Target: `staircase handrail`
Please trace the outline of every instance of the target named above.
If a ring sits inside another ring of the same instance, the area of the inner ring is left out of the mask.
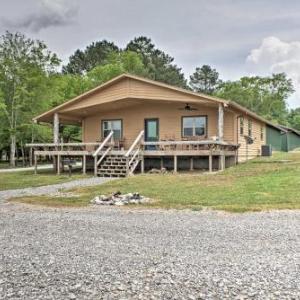
[[[93,154],[93,155],[95,158],[104,147],[105,147],[109,140],[111,140],[113,135],[113,131],[110,131],[110,133],[108,135],[96,150]]]
[[[138,143],[140,143],[140,142],[144,135],[144,130],[142,130],[136,138],[134,142],[132,144],[128,151],[126,152],[125,157],[129,157],[133,150],[134,150]]]

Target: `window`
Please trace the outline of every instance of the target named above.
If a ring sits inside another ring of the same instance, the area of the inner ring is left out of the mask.
[[[114,132],[113,137],[116,140],[120,140],[122,137],[122,121],[120,120],[104,120],[106,121],[102,121],[102,137],[104,138],[112,131]]]
[[[197,116],[193,117],[183,117],[182,120],[182,135],[185,136],[202,136],[206,135],[207,128],[207,117],[205,116]]]
[[[252,120],[248,120],[248,136],[251,137],[252,137]]]
[[[261,126],[261,141],[265,140],[264,139],[264,128],[265,127]]]
[[[244,117],[240,117],[240,135],[244,135]]]

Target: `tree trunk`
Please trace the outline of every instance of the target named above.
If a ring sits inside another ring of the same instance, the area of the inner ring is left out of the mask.
[[[15,167],[15,161],[16,145],[16,137],[13,133],[10,138],[11,139],[10,152],[10,165],[11,167]]]
[[[25,151],[22,140],[21,142],[21,146],[22,160],[22,165],[24,168],[26,164]]]

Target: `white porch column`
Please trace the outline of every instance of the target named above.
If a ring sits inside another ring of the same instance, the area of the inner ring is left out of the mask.
[[[53,123],[53,142],[56,144],[60,143],[59,142],[59,117],[57,113],[54,114]]]
[[[174,155],[174,173],[177,173],[177,161],[178,163],[177,159],[177,155]]]
[[[223,141],[224,133],[224,108],[222,103],[220,103],[218,109],[218,139],[219,141]]]

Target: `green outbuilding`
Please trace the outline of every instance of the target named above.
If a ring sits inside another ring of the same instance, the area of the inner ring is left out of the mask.
[[[267,144],[272,146],[273,151],[281,151],[288,152],[300,147],[300,132],[292,128],[287,127],[282,125],[274,126],[267,125],[266,130],[266,140]]]

